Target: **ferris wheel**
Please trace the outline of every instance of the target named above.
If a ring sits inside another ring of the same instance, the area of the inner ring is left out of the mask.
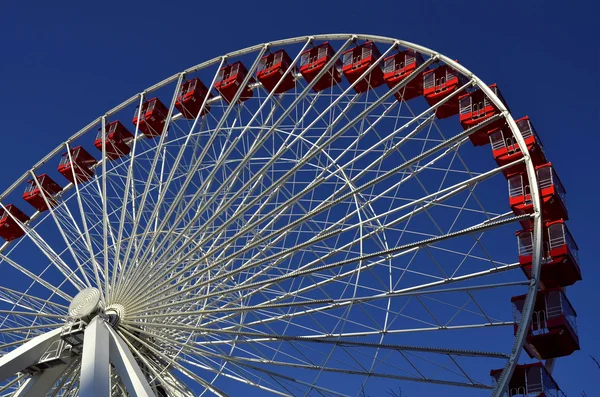
[[[414,381],[422,395],[560,395],[552,374],[553,360],[579,349],[574,311],[563,289],[581,279],[575,242],[567,230],[566,193],[528,117],[513,118],[497,85],[488,85],[456,61],[426,47],[394,39],[368,35],[334,34],[301,37],[261,44],[211,59],[155,84],[92,121],[19,177],[0,197],[0,327],[0,396],[239,396],[377,396]]]

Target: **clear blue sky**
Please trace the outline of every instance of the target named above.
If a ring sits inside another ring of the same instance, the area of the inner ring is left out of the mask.
[[[570,216],[569,226],[580,247],[580,259],[584,280],[568,290],[568,294],[578,313],[582,351],[559,361],[555,378],[570,396],[579,396],[584,389],[590,397],[597,394],[600,371],[589,358],[590,353],[600,358],[600,311],[598,307],[600,275],[597,252],[600,223],[598,209],[600,192],[597,161],[600,142],[600,78],[600,9],[597,1],[450,1],[306,2],[268,1],[252,2],[160,1],[38,2],[3,2],[0,6],[0,87],[2,151],[0,158],[0,189],[4,190],[18,176],[59,143],[103,112],[150,85],[180,70],[223,53],[265,41],[308,34],[341,32],[368,33],[399,38],[427,46],[459,60],[488,83],[497,82],[516,116],[530,115],[545,144],[547,154],[556,166],[567,190]]]

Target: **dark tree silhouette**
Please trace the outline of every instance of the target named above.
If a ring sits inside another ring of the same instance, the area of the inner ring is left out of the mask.
[[[403,393],[401,387],[398,387],[398,391],[397,392],[391,389],[387,392],[390,397],[403,397]],[[405,395],[404,397],[406,397]]]
[[[404,395],[401,387],[398,387],[397,392],[393,389],[388,389],[387,394],[391,397],[409,397]],[[365,391],[363,385],[359,394],[359,397],[370,397]]]

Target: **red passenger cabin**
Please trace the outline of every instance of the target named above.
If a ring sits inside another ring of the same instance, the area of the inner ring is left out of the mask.
[[[156,97],[147,101],[142,104],[141,113],[139,110],[139,106],[136,110],[134,115],[133,122],[146,137],[151,138],[157,137],[162,134],[168,113],[167,107]],[[138,112],[140,118],[138,119]]]
[[[389,87],[392,88],[404,80],[422,64],[423,60],[422,56],[411,49],[408,49],[386,58],[384,64],[384,80]],[[409,100],[423,95],[423,79],[421,75],[411,77],[411,81],[404,87],[394,94],[398,101],[405,100]]]
[[[119,121],[117,120],[110,123],[105,126],[106,138],[105,147],[107,159],[114,160],[130,153],[130,149],[129,142],[134,138],[131,132]],[[102,138],[102,128],[99,129],[94,145],[97,149],[102,152],[103,139]]]
[[[0,206],[0,237],[7,241],[12,241],[24,235],[25,233],[20,224],[29,220],[30,218],[13,204],[5,206],[6,210]]]
[[[568,220],[568,214],[566,204],[566,192],[551,163],[547,163],[536,167],[536,171],[542,204],[542,210],[543,218],[547,220],[556,220],[561,219]],[[515,215],[529,214],[533,213],[533,206],[527,174],[525,171],[508,176],[510,206]],[[523,227],[532,227],[531,220],[520,221]]]
[[[231,103],[248,73],[248,71],[242,63],[238,61],[236,63],[222,67],[218,73],[215,85],[216,90],[227,103]],[[242,88],[242,92],[239,98],[238,102],[242,102],[252,97],[253,95],[253,90],[248,85],[255,82],[254,78],[250,78],[247,85]]]
[[[503,396],[510,397],[560,397],[564,396],[557,384],[552,377],[541,363],[531,363],[533,364],[517,365],[509,382],[508,387]],[[498,369],[490,371],[494,385],[497,383],[504,369]]]
[[[578,248],[563,219],[561,220],[546,222],[543,229],[543,257],[541,261],[541,271],[540,280],[543,284],[545,288],[552,287],[563,287],[571,285],[582,279],[581,272],[578,260]],[[533,246],[533,233],[531,229],[517,231],[519,258],[520,267],[528,278],[531,279]]]
[[[368,41],[363,44],[347,50],[343,54],[343,62],[342,71],[347,80],[351,83],[356,82],[361,76],[368,69],[382,56],[373,41]],[[378,87],[384,83],[383,75],[383,71],[380,65],[377,65],[363,78],[354,86],[355,91],[359,93],[364,92],[370,89]]]
[[[300,61],[300,73],[307,82],[311,83],[331,59],[335,52],[329,42],[324,43],[307,50],[302,53]],[[316,93],[330,88],[334,85],[341,82],[342,72],[342,65],[340,61],[336,60],[329,70],[323,74],[317,82],[313,85],[312,90]]]
[[[257,70],[257,79],[269,93],[279,94],[290,90],[295,87],[294,68],[284,77],[283,77],[286,72],[292,63],[292,60],[284,49],[281,49],[277,51],[266,55],[260,60]],[[281,79],[281,82],[276,89],[275,87]]]
[[[492,152],[498,166],[502,166],[510,163],[522,158],[522,153],[510,129],[506,126],[498,128],[491,132],[489,136],[492,148]],[[528,149],[533,165],[538,166],[547,163],[542,144],[528,116],[515,120]],[[503,170],[505,176],[511,174],[525,171],[525,163],[521,163]]]
[[[68,152],[63,153],[57,170],[68,180],[72,183],[75,183],[74,174],[78,184],[88,181],[93,177],[94,171],[91,167],[97,163],[97,160],[93,157],[81,146],[78,146],[70,150],[70,157]]]
[[[175,106],[185,119],[194,119],[197,117],[201,107],[207,95],[209,99],[214,96],[199,78],[195,78],[188,81],[182,82]],[[202,111],[201,116],[203,116],[210,111],[210,107],[207,103]]]
[[[481,89],[465,94],[458,97],[459,104],[460,122],[464,130],[471,128],[499,114],[499,111]],[[469,138],[474,146],[483,146],[489,143],[489,133],[501,127],[506,123],[503,117],[481,128],[469,136]],[[489,85],[489,87],[505,106],[506,103],[496,84]]]
[[[423,73],[423,94],[429,106],[433,106],[455,92],[464,84],[463,79],[456,71],[447,65],[443,65]],[[458,98],[462,93],[457,93],[452,98],[436,109],[436,117],[440,119],[446,118],[458,114],[459,110],[459,103]]]
[[[576,313],[563,291],[559,288],[538,291],[532,316],[531,323],[526,339],[525,349],[530,356],[545,360],[569,355],[580,349],[576,323]],[[520,320],[526,295],[511,297],[515,322]],[[517,328],[517,323],[514,328],[516,334]]]
[[[48,210],[48,207],[46,201],[52,206],[56,205],[55,195],[61,192],[62,188],[49,176],[47,174],[43,174],[36,177],[37,183],[33,178],[27,181],[28,185],[23,194],[23,199],[40,212]]]

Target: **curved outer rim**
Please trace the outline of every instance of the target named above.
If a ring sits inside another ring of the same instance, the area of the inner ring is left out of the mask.
[[[450,58],[428,48],[409,42],[382,36],[363,34],[321,34],[319,35],[302,36],[259,44],[219,56],[199,64],[167,78],[128,99],[94,120],[58,146],[26,172],[0,195],[0,201],[25,182],[33,172],[64,150],[65,145],[81,137],[104,119],[130,105],[147,94],[175,81],[183,75],[197,71],[213,65],[229,57],[239,56],[257,51],[264,47],[289,45],[310,40],[371,40],[378,43],[383,43],[405,47],[430,56],[436,56],[442,61],[473,81],[486,95],[500,111],[505,118],[522,152],[528,176],[529,185],[537,188],[531,190],[531,195],[534,211],[533,215],[534,225],[533,240],[535,247],[533,255],[532,277],[529,286],[521,317],[510,356],[501,375],[493,389],[492,396],[501,397],[514,371],[524,344],[526,333],[529,328],[539,282],[541,257],[542,253],[542,227],[541,206],[537,178],[525,141],[512,116],[504,104],[487,85],[467,68]],[[1,253],[10,243],[6,242],[0,248]],[[37,212],[31,217],[32,221],[41,213]]]

